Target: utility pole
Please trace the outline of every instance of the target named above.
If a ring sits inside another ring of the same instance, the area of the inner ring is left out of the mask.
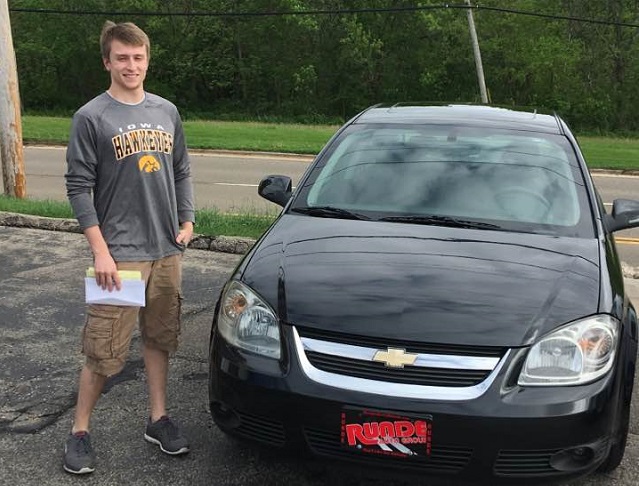
[[[13,45],[9,15],[8,0],[0,0],[0,159],[2,163],[4,194],[14,197],[26,198],[26,176],[25,178],[21,118],[16,59]]]
[[[466,0],[466,4],[468,5],[467,14],[468,21],[475,61],[480,92],[482,103],[487,104],[488,100],[487,91],[485,83],[483,68],[478,40],[470,0]]]

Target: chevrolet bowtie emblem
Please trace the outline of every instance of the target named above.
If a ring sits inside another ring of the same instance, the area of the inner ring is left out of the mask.
[[[373,361],[385,363],[386,366],[392,368],[402,368],[406,365],[412,365],[416,360],[418,355],[407,353],[404,349],[388,348],[387,351],[378,350],[373,357]]]

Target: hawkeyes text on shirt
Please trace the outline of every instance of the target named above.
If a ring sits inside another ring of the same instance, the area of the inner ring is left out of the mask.
[[[151,128],[152,124],[142,123],[138,125],[133,124],[126,127],[128,131],[124,133],[120,127],[121,133],[112,137],[112,142],[115,154],[115,158],[119,161],[128,156],[142,152],[159,152],[167,154],[171,154],[173,147],[173,135],[165,130],[161,125]]]

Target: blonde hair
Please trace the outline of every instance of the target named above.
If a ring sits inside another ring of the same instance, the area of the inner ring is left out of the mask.
[[[115,23],[111,21],[106,21],[101,32],[100,41],[101,54],[103,59],[110,59],[111,45],[113,40],[117,40],[127,45],[134,46],[146,46],[147,58],[150,58],[150,42],[146,33],[133,23],[129,22],[119,23]]]

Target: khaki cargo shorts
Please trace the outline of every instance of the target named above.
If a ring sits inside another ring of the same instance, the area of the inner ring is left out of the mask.
[[[146,285],[146,307],[139,307],[104,305],[88,305],[87,316],[82,335],[82,351],[86,358],[87,367],[93,372],[107,377],[118,373],[123,369],[128,353],[133,332],[138,321],[143,343],[147,346],[174,354],[178,346],[178,338],[180,333],[181,295],[181,255],[173,255],[156,261],[138,262],[117,262],[118,270],[139,270]]]

